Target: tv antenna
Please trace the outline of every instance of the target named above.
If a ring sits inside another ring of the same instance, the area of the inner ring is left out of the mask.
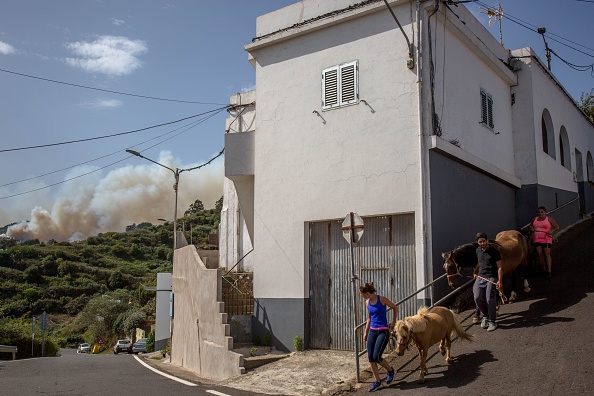
[[[481,11],[481,13],[488,15],[489,19],[488,20],[488,25],[490,26],[494,23],[499,22],[500,39],[500,43],[503,47],[502,30],[502,23],[501,21],[503,17],[504,13],[502,8],[500,4],[496,4],[490,8],[484,7],[480,7],[485,11]]]

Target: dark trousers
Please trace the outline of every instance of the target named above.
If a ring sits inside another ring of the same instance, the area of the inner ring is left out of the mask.
[[[368,356],[369,362],[381,363],[383,359],[382,360],[382,355],[389,341],[389,330],[376,330],[370,329],[368,334],[367,341],[367,346]]]
[[[475,281],[473,288],[474,299],[478,308],[481,312],[483,316],[488,318],[492,322],[496,322],[496,315],[497,297],[498,293],[496,285],[478,277]],[[493,282],[497,282],[497,278],[491,277],[489,278],[485,278]]]

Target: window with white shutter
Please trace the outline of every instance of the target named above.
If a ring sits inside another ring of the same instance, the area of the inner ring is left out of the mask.
[[[351,62],[325,69],[322,73],[322,109],[325,110],[352,104],[356,104],[359,100],[358,85],[358,61]]]
[[[495,128],[494,127],[493,112],[493,100],[491,94],[488,93],[483,89],[480,90],[481,104],[481,123],[485,126],[491,129]]]

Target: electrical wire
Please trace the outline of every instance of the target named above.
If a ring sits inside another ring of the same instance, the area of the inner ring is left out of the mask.
[[[104,92],[115,94],[147,99],[180,103],[196,104],[211,105],[223,105],[218,103],[207,102],[191,101],[170,99],[134,94],[127,93],[93,87],[76,84],[40,77],[4,69],[0,69],[0,73],[1,72],[12,74],[20,76],[54,83],[59,84]]]
[[[220,110],[219,112],[211,114],[204,118],[185,125],[168,132],[144,141],[130,147],[136,147],[149,142],[163,137],[185,128],[187,128],[178,133],[151,146],[144,149],[147,150],[163,143],[174,138],[218,114],[224,110]],[[112,156],[121,152],[122,148],[117,151],[73,165],[67,167],[24,179],[3,184],[0,187],[4,187],[43,177],[70,169]]]
[[[209,113],[216,112],[229,108],[228,104],[227,106],[220,108],[212,110],[199,114],[187,117],[173,121],[138,129],[130,131],[107,135],[89,138],[75,140],[63,142],[40,145],[23,147],[17,148],[5,149],[1,149],[0,153],[5,152],[17,151],[31,149],[47,147],[77,143],[108,138],[130,134],[136,133],[147,130],[176,123],[201,116]]]
[[[594,51],[594,49],[565,38],[550,32],[549,31],[546,35],[550,40],[555,41],[569,48],[581,53],[589,56],[594,58],[594,55],[587,53],[572,46],[561,41],[555,39],[550,36],[554,36],[558,38],[571,43],[587,49]],[[517,24],[525,28],[538,34],[538,27],[532,24],[514,16],[507,13],[503,13],[503,18],[505,18],[512,22]],[[493,11],[498,11],[493,7],[478,0],[475,3],[487,9]]]
[[[0,199],[1,200],[18,196],[34,192],[48,188],[70,181],[77,179],[81,177],[86,176],[109,167],[133,157],[135,155],[130,155],[120,160],[116,161],[104,166],[99,168],[80,175],[58,182],[42,187],[28,191],[2,197]],[[212,158],[207,162],[203,164],[193,168],[180,170],[181,171],[186,171],[198,169],[203,167],[209,164],[224,153],[224,147],[216,156]]]
[[[45,189],[80,178],[112,166],[125,160],[133,157],[133,155],[111,163],[99,168],[77,176],[39,188],[2,197],[0,199],[1,200],[27,194]],[[201,123],[213,117],[217,114],[229,108],[238,107],[236,106],[227,106],[220,109],[215,113],[211,113],[202,119],[187,125],[187,129],[180,132],[149,147],[145,148],[142,152],[146,151],[166,141],[170,140],[191,129]],[[180,173],[184,171],[189,171],[201,168],[209,164],[224,153],[224,147],[218,154],[205,163],[201,165],[192,168],[180,170]],[[136,147],[145,143],[176,131],[185,127],[181,127],[167,133],[129,147]],[[113,155],[114,153],[97,158],[100,159]],[[18,183],[17,181],[0,186],[1,187],[12,184]],[[234,121],[241,115],[242,111],[235,117]],[[80,165],[94,161],[92,160],[81,163]],[[49,172],[48,174],[52,174],[60,171]],[[22,181],[31,180],[31,178]],[[121,152],[122,150],[117,151]]]
[[[590,70],[590,73],[593,78],[594,76],[594,63],[593,63],[589,65],[576,65],[567,61],[561,57],[553,50],[549,48],[549,51],[565,64],[571,68],[577,71],[586,71]]]

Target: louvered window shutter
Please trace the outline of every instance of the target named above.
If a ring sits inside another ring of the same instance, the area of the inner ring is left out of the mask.
[[[339,94],[338,89],[339,91],[338,67],[335,67],[324,70],[322,74],[322,95],[323,99],[322,104],[322,109],[326,109],[334,107],[339,105]]]
[[[340,89],[340,104],[344,105],[358,102],[358,92],[357,69],[357,62],[352,62],[347,64],[340,66],[340,74],[341,78]]]
[[[326,69],[322,73],[322,109],[329,109],[359,102],[358,81],[358,61],[354,61]]]
[[[481,90],[480,92],[481,100],[481,123],[485,124],[486,126],[488,122],[487,109],[487,95],[485,91]]]
[[[493,100],[491,95],[488,95],[487,98],[487,108],[488,122],[488,126],[492,129],[494,128],[493,113]]]

